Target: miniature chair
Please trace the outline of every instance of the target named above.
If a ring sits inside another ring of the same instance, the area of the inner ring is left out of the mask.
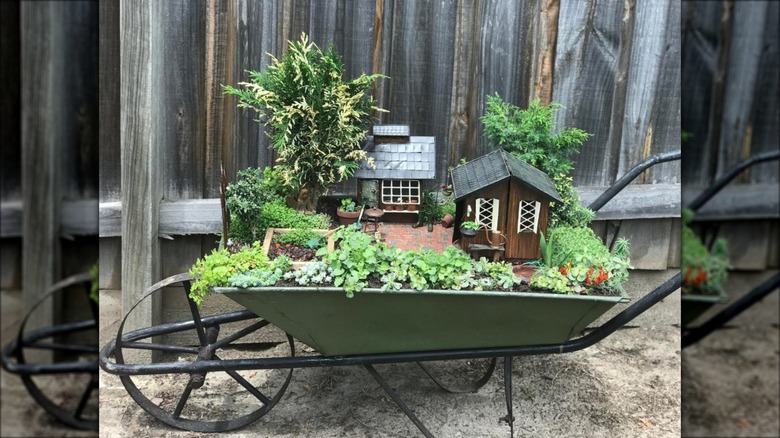
[[[370,209],[366,209],[364,213],[363,232],[373,234],[378,232],[378,227],[380,219],[384,216],[384,211],[380,209],[372,208]],[[373,229],[369,229],[370,226]]]

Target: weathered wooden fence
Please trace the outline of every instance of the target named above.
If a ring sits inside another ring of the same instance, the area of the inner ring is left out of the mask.
[[[688,201],[739,161],[759,153],[778,150],[780,131],[780,2],[699,1],[682,3],[682,128],[688,137],[683,146],[683,200]],[[717,223],[720,235],[727,238],[730,246],[731,263],[737,270],[761,270],[778,267],[778,242],[780,238],[778,188],[780,162],[774,161],[752,167],[741,175],[703,208],[699,217],[704,227]]]
[[[380,122],[410,124],[412,134],[437,137],[437,180],[445,181],[448,166],[462,157],[473,158],[492,149],[482,135],[481,119],[486,95],[497,92],[506,100],[524,108],[533,99],[561,102],[566,108],[557,114],[557,125],[578,127],[594,134],[576,158],[575,182],[585,197],[593,197],[632,166],[651,154],[680,149],[680,3],[673,0],[646,2],[637,1],[481,0],[426,1],[370,0],[279,1],[213,0],[156,2],[147,0],[104,3],[100,9],[101,126],[100,177],[102,286],[125,291],[124,305],[134,301],[138,293],[165,274],[181,272],[213,245],[220,229],[218,204],[220,164],[232,176],[243,167],[272,165],[274,156],[253,113],[237,109],[235,99],[222,95],[221,84],[235,84],[245,78],[245,69],[262,70],[270,63],[268,53],[278,56],[304,31],[322,48],[332,43],[343,58],[349,78],[363,72],[383,73],[391,78],[379,82],[373,91],[381,106],[390,112],[379,116]],[[637,183],[653,189],[635,189],[627,194],[654,192],[653,208],[627,211],[619,201],[607,205],[604,218],[626,220],[619,232],[637,240],[635,264],[648,269],[663,269],[680,263],[675,238],[679,224],[680,164],[676,161],[648,170]],[[596,226],[603,235],[614,231],[605,220]],[[348,193],[354,186],[346,183],[336,189]]]
[[[3,288],[22,289],[25,311],[29,308],[50,285],[65,276],[88,270],[97,260],[98,132],[97,79],[98,19],[96,2],[2,2],[0,29],[2,33],[2,122],[2,182],[0,211],[2,218],[0,246],[3,253]],[[48,301],[42,308],[37,324],[48,324],[65,312],[90,312],[85,304],[79,309],[67,308],[83,301],[64,299],[60,302]]]

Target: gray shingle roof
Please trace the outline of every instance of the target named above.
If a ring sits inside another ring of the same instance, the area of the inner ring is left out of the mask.
[[[370,169],[365,162],[356,172],[355,177],[366,179],[434,179],[436,167],[435,144],[435,137],[426,137],[414,136],[409,138],[409,142],[400,144],[392,143],[372,145],[373,140],[369,139],[367,146],[367,155],[374,159],[375,169]]]
[[[406,137],[410,136],[410,129],[408,125],[374,125],[372,131],[374,136],[401,136]]]
[[[512,176],[518,179],[527,185],[545,194],[555,201],[562,202],[560,196],[549,177],[541,171],[501,149],[489,153],[465,164],[456,167],[451,171],[454,197],[456,201],[488,186]]]

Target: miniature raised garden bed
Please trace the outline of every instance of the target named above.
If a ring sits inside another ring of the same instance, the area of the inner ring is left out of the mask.
[[[281,255],[286,255],[292,260],[291,269],[298,269],[310,263],[314,258],[319,247],[315,248],[307,248],[302,246],[287,244],[278,244],[274,242],[275,237],[294,231],[294,229],[284,228],[269,228],[266,233],[263,244],[263,254],[267,255],[269,259],[273,259]],[[332,252],[336,246],[332,234],[334,230],[320,229],[310,230],[327,238],[325,246],[328,252]]]

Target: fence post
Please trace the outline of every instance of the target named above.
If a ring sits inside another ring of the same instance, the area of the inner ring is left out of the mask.
[[[65,75],[58,71],[65,61],[64,45],[68,44],[63,39],[61,33],[65,26],[62,15],[57,15],[57,5],[52,3],[24,2],[20,6],[21,30],[21,103],[21,136],[22,146],[22,268],[23,312],[29,311],[45,290],[60,277],[60,223],[62,175],[61,158],[65,127],[63,115],[65,100],[61,91],[64,84]],[[33,328],[53,325],[55,304],[49,299],[31,316],[28,327]],[[47,361],[52,356],[44,354],[33,359]]]
[[[122,301],[123,313],[128,311],[140,298],[148,287],[160,279],[160,249],[158,235],[162,164],[159,151],[164,145],[159,144],[161,125],[158,118],[155,94],[161,92],[156,86],[161,84],[162,64],[165,60],[155,56],[155,44],[164,44],[154,37],[160,32],[161,24],[153,1],[144,0],[136,2],[121,2],[120,7],[120,65],[121,77],[120,90],[121,112],[120,116],[121,146],[121,192],[122,210],[121,231]],[[157,321],[160,310],[159,298],[146,301],[137,307],[127,320],[127,330],[151,326]]]

